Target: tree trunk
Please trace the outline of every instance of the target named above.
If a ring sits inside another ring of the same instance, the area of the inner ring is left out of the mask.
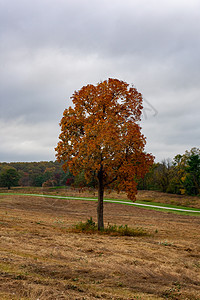
[[[103,170],[101,165],[99,172],[98,173],[98,204],[97,209],[98,225],[98,230],[104,229],[103,212],[103,197],[104,193],[103,176]]]

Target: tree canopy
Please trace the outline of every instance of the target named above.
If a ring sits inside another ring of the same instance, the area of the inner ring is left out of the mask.
[[[8,187],[9,190],[12,187],[10,186],[14,186],[18,185],[19,177],[20,177],[16,169],[12,167],[6,167],[1,171],[0,178],[0,185],[4,187]]]
[[[63,168],[68,169],[75,175],[84,170],[85,177],[89,181],[94,175],[98,182],[98,222],[99,228],[103,227],[103,195],[105,187],[109,186],[119,191],[122,190],[126,191],[128,196],[131,200],[135,200],[135,196],[137,192],[137,180],[145,175],[148,171],[154,160],[153,156],[144,152],[146,140],[142,134],[140,124],[142,109],[142,95],[132,85],[131,87],[125,82],[115,79],[109,79],[94,85],[90,84],[81,88],[79,91],[75,91],[71,98],[74,105],[73,109],[71,106],[65,110],[60,124],[61,128],[60,140],[56,148],[57,156],[58,161],[64,161]]]

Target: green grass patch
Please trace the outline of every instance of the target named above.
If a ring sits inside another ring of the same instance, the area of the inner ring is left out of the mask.
[[[147,236],[148,234],[146,230],[142,228],[131,228],[127,226],[129,225],[122,225],[118,226],[116,225],[112,225],[108,224],[105,228],[98,231],[98,227],[96,223],[93,220],[91,216],[86,222],[80,222],[77,224],[72,227],[74,228],[68,229],[71,231],[80,233],[94,233],[105,234],[115,236]]]

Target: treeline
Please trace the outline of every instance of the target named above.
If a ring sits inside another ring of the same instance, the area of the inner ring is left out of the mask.
[[[193,148],[189,151],[186,151],[183,155],[177,154],[173,160],[168,159],[158,163],[154,163],[151,169],[142,180],[138,181],[138,189],[147,190],[155,190],[169,193],[193,195],[200,195],[200,148]],[[19,185],[22,186],[35,186],[39,187],[43,186],[68,186],[83,187],[87,186],[96,188],[97,184],[95,178],[88,184],[85,179],[84,171],[80,172],[75,178],[68,170],[65,174],[62,168],[62,164],[51,161],[49,162],[26,162],[4,163],[0,163],[0,185],[8,187]]]
[[[62,168],[62,164],[61,164],[56,161],[44,161],[40,162],[24,162],[0,163],[0,186],[4,187],[19,186],[47,187],[56,186],[70,186],[72,185],[76,187],[85,187],[83,186],[95,187],[95,183],[93,181],[89,183],[86,182],[83,171],[75,177],[68,171],[65,173]]]
[[[177,194],[196,195],[200,195],[200,148],[193,148],[189,151],[187,151],[182,155],[179,154],[175,156],[173,160],[168,159],[164,160],[160,163],[154,163],[150,171],[138,184],[138,189],[151,190],[156,190],[164,192]]]
[[[73,181],[73,177],[69,172],[65,173],[62,169],[62,165],[55,161],[55,162],[51,161],[49,162],[43,161],[45,162],[22,162],[4,163],[0,163],[0,184],[5,186],[5,182],[3,185],[1,178],[3,174],[7,173],[9,169],[13,169],[17,171],[19,177],[16,185],[25,186],[34,186],[38,187],[45,186],[56,186],[65,185]]]

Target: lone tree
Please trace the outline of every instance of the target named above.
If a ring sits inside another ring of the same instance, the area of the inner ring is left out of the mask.
[[[18,185],[19,177],[20,177],[16,169],[12,167],[6,167],[1,171],[0,178],[0,185],[4,187],[8,187],[9,190],[11,187],[12,186],[16,186]]]
[[[95,175],[98,183],[98,204],[97,208],[98,224],[98,229],[104,228],[103,215],[103,205],[104,189],[108,186],[119,191],[125,191],[130,199],[134,201],[137,191],[137,180],[145,175],[153,163],[154,157],[150,154],[144,153],[144,148],[146,143],[145,138],[141,133],[141,128],[138,123],[141,119],[142,107],[142,95],[133,87],[124,82],[117,79],[109,79],[99,83],[95,86],[91,84],[83,87],[78,91],[75,91],[71,98],[75,108],[70,107],[64,111],[62,119],[60,123],[61,128],[60,141],[55,149],[57,159],[64,162],[63,167],[65,172],[68,168],[75,176],[83,170],[88,183]]]

